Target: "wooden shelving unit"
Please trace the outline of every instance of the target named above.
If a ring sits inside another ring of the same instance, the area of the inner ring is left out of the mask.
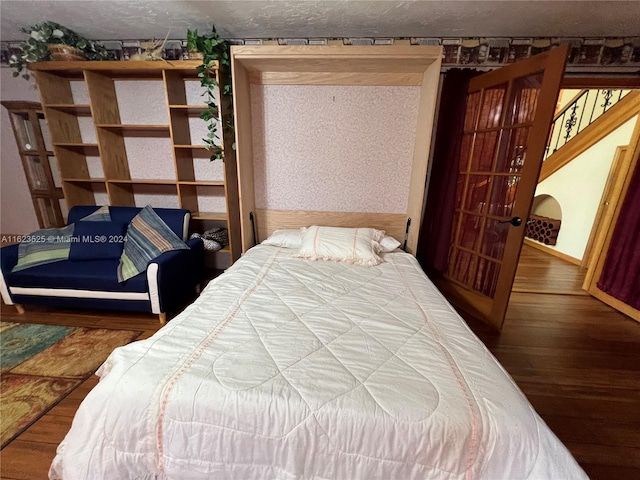
[[[64,207],[63,191],[54,172],[58,173],[51,164],[55,160],[53,151],[47,149],[42,131],[41,121],[45,119],[42,106],[38,102],[15,101],[3,101],[2,104],[9,112],[16,142],[22,162],[27,182],[40,228],[60,227],[64,225],[63,211]]]
[[[195,231],[204,231],[210,223],[225,224],[229,232],[230,246],[221,252],[227,252],[232,263],[241,255],[241,245],[238,182],[235,153],[231,146],[234,141],[233,132],[226,125],[231,122],[224,116],[232,113],[230,98],[220,94],[229,76],[216,65],[215,69],[219,91],[218,125],[221,136],[219,150],[224,153],[223,179],[196,176],[195,162],[209,162],[208,157],[215,152],[206,149],[199,138],[191,138],[190,122],[208,107],[197,102],[189,103],[186,82],[198,80],[196,69],[199,61],[159,62],[110,61],[96,62],[70,62],[52,61],[31,64],[30,68],[35,73],[59,168],[63,193],[69,208],[75,205],[96,205],[96,195],[107,195],[111,205],[137,206],[135,196],[137,188],[154,189],[176,196],[178,206],[191,210]],[[121,118],[116,82],[121,80],[132,81],[159,81],[164,86],[168,123],[129,123]],[[131,160],[126,147],[127,137],[170,139],[174,169],[174,177],[160,179],[132,178]],[[204,212],[207,208],[201,197],[201,191],[214,192],[225,199],[226,212]],[[82,117],[89,117],[95,132],[95,140],[87,142],[82,139],[83,126]],[[82,82],[89,100],[74,102],[72,82]],[[99,176],[92,173],[87,157],[99,157],[102,170]]]

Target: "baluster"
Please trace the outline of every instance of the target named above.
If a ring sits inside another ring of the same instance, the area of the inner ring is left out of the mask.
[[[561,131],[559,127],[558,129],[558,134],[556,138],[556,144],[555,144],[553,152],[555,153],[558,149],[558,145],[560,140],[561,134],[560,136]],[[555,122],[559,125],[563,125],[564,123],[565,113],[563,113],[559,120],[560,121]]]
[[[577,129],[576,135],[582,130],[581,125],[582,127],[582,120],[587,106],[589,94],[589,90],[586,90],[585,94],[583,94],[584,98],[584,101],[579,121],[577,122],[578,126],[578,131]]]
[[[566,121],[565,126],[566,132],[564,140],[565,145],[571,137],[571,132],[577,121],[577,116],[576,111],[577,113],[578,105],[576,101],[571,109],[570,118]]]
[[[603,114],[605,113],[607,109],[612,103],[611,104],[611,99],[613,95],[613,90],[602,90],[604,97],[604,102],[601,106],[603,109]]]

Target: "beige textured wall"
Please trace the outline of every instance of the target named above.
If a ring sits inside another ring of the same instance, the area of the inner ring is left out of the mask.
[[[252,106],[256,207],[272,209],[400,213],[406,213],[420,87],[325,86],[253,85],[251,90]]]

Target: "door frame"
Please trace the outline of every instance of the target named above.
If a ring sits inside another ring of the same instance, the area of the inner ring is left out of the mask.
[[[640,156],[640,114],[635,125],[631,140],[625,154],[620,160],[619,173],[612,181],[612,192],[608,207],[598,228],[590,256],[587,260],[587,272],[583,285],[583,289],[596,298],[637,321],[640,322],[640,312],[619,300],[602,291],[596,286],[600,277],[619,215],[622,204],[627,192],[631,178]]]

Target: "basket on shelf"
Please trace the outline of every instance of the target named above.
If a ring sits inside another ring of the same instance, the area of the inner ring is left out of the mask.
[[[82,61],[86,60],[84,53],[79,49],[75,47],[69,45],[63,44],[49,44],[48,47],[54,60],[67,61]]]

